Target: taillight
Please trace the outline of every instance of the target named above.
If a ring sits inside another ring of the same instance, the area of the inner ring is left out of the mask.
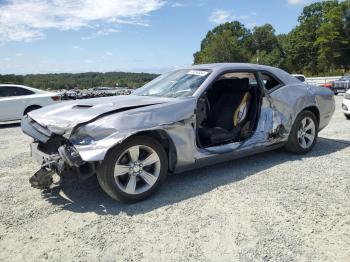
[[[330,88],[332,87],[332,84],[330,83],[326,83],[322,85],[323,87]]]
[[[60,101],[61,99],[61,97],[59,96],[53,96],[50,98],[54,101]]]

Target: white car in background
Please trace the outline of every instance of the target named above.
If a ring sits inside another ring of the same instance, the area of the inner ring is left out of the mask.
[[[0,84],[0,122],[20,120],[22,117],[31,111],[38,109],[45,106],[51,105],[57,103],[61,101],[61,96],[56,93],[52,93],[37,89],[21,85],[5,84]]]
[[[291,76],[293,76],[302,82],[306,82],[306,77],[304,75],[300,74],[294,74]]]
[[[346,91],[343,99],[342,107],[345,117],[349,120],[350,120],[350,89]]]

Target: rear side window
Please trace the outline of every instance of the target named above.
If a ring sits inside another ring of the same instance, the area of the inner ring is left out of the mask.
[[[296,78],[302,82],[305,82],[306,80],[304,76],[295,76],[295,78]]]
[[[263,83],[266,90],[271,90],[281,86],[283,83],[281,82],[273,76],[267,73],[261,73]]]
[[[1,86],[0,89],[0,97],[5,97],[22,96],[31,95],[35,93],[31,91],[20,87],[14,86]]]

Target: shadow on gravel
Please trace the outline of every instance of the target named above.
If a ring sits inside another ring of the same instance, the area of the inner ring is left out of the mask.
[[[18,122],[10,122],[8,123],[4,122],[0,122],[0,129],[11,128],[20,127],[20,123]]]
[[[312,152],[303,156],[289,154],[283,150],[279,150],[260,154],[233,161],[215,165],[189,172],[169,176],[159,191],[153,196],[147,200],[142,202],[130,205],[117,202],[108,197],[100,188],[96,178],[91,179],[87,182],[58,185],[50,190],[42,193],[43,198],[52,204],[58,206],[63,209],[78,213],[93,212],[101,215],[125,213],[131,216],[142,213],[146,213],[159,208],[166,206],[206,193],[220,186],[236,182],[259,172],[289,161],[294,161],[322,156],[341,150],[350,146],[350,141],[323,138],[319,138],[318,142]]]

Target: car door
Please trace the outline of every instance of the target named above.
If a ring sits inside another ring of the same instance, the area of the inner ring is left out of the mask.
[[[200,97],[198,105],[200,105],[202,97],[206,96],[210,96],[209,93],[216,81],[219,81],[223,79],[229,80],[242,79],[249,78],[249,85],[255,90],[254,93],[254,103],[251,99],[250,106],[251,110],[247,111],[243,110],[242,112],[247,112],[244,114],[247,118],[249,114],[250,119],[246,121],[249,128],[248,136],[243,140],[232,142],[224,142],[219,145],[213,145],[205,146],[201,141],[197,142],[206,151],[212,153],[226,153],[233,152],[240,148],[245,144],[249,144],[253,137],[255,137],[255,126],[259,126],[260,122],[260,113],[263,101],[263,87],[259,81],[257,72],[254,70],[232,70],[228,71],[225,71],[220,74],[209,84],[207,88]],[[239,109],[244,102],[244,96],[242,96],[242,99],[238,99],[232,101],[232,105],[236,105],[233,107]],[[197,115],[199,122],[202,122],[198,116],[201,111],[198,107],[197,110]],[[254,115],[250,114],[252,109],[257,113]],[[265,101],[266,106],[270,107],[269,101]],[[217,105],[222,106],[221,102],[217,102],[215,106]],[[212,91],[211,92],[212,97],[217,93]],[[269,124],[263,119],[263,125]],[[240,97],[238,92],[236,97]],[[211,104],[207,100],[206,104]],[[197,125],[201,125],[198,122],[197,120]],[[238,91],[241,93],[243,91]],[[243,128],[241,132],[243,132]],[[199,136],[197,133],[197,137]]]
[[[35,94],[32,91],[16,86],[7,85],[9,86],[0,86],[0,121],[6,121],[17,120],[21,119],[24,111],[27,106],[27,100],[29,96]]]
[[[262,84],[265,90],[265,98],[264,107],[269,110],[265,117],[271,119],[271,125],[268,129],[267,126],[269,142],[272,143],[276,143],[283,140],[286,140],[290,130],[286,130],[287,127],[290,128],[294,112],[293,109],[297,107],[295,103],[297,97],[305,95],[305,86],[301,85],[297,85],[293,88],[282,88],[286,86],[286,84],[276,76],[270,72],[265,71],[261,71],[259,74]]]

